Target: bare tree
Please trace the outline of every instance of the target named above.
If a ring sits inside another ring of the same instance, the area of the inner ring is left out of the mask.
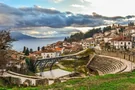
[[[10,36],[10,32],[8,31],[0,31],[0,69],[6,69],[6,66],[8,62],[9,62],[11,58],[10,57],[10,53],[7,51],[11,49],[11,44],[9,44],[13,41],[12,40]]]

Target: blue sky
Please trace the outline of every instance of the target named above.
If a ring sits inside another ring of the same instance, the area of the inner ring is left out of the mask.
[[[88,14],[92,14],[92,12],[95,12],[103,15],[110,16],[125,16],[131,14],[129,15],[135,14],[134,5],[135,1],[133,0],[0,0],[0,2],[6,4],[10,6],[17,7],[17,8],[20,7],[33,7],[33,5],[41,6],[42,7],[47,8],[56,9],[63,12],[66,11],[70,11],[74,13]]]

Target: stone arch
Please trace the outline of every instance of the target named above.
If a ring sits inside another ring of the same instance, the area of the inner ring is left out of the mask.
[[[58,78],[57,77],[54,81],[54,83],[60,83],[62,81]]]
[[[15,85],[19,85],[17,86],[21,85],[21,79],[19,78],[11,77],[11,84]]]
[[[28,86],[32,85],[32,81],[28,79],[26,79],[23,83],[24,86]]]

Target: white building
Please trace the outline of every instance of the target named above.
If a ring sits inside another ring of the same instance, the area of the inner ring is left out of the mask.
[[[92,48],[94,48],[95,44],[95,43],[94,39],[90,38],[88,39],[86,39],[81,41],[81,46],[82,44],[83,49]]]
[[[100,43],[102,40],[103,42],[104,34],[102,33],[97,33],[93,35],[94,40],[98,43]]]
[[[45,51],[41,53],[42,59],[51,58],[57,57],[60,56],[60,52],[49,51]]]
[[[126,49],[124,48],[128,49],[131,49],[132,48],[132,44],[131,39],[126,37],[120,36],[120,37],[110,40],[110,44],[116,48],[117,49]]]

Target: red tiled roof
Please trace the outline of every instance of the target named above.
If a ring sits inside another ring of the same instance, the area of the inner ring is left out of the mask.
[[[64,48],[55,48],[55,51],[60,51]]]
[[[41,53],[41,51],[36,51],[31,54],[35,54],[40,55]]]
[[[110,40],[113,41],[131,41],[131,38],[122,36],[120,36],[118,37]]]
[[[126,28],[126,30],[130,30],[135,29],[135,27],[130,27]]]

